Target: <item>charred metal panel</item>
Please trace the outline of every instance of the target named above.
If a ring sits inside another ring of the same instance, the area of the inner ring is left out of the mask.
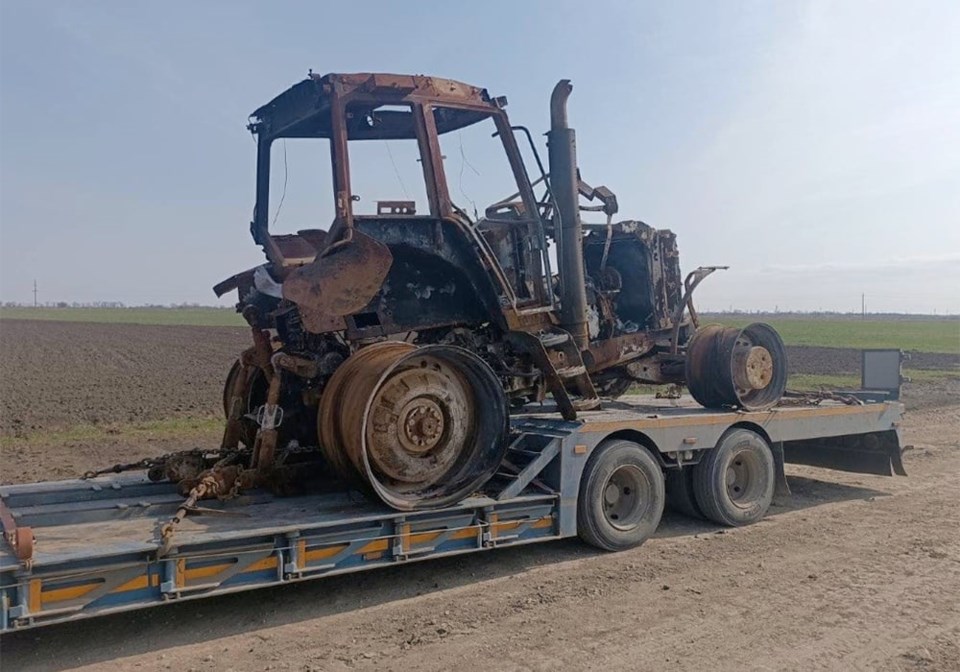
[[[597,286],[602,287],[611,267],[616,271],[620,286],[614,301],[616,313],[620,320],[634,322],[639,328],[655,330],[672,327],[671,314],[681,300],[682,286],[675,234],[667,230],[657,230],[639,221],[626,221],[613,224],[610,228],[594,227],[584,241],[584,254],[587,271]],[[605,267],[601,271],[605,250],[607,254]]]
[[[381,289],[354,321],[356,330],[366,336],[391,334],[459,324],[481,324],[501,317],[500,291],[481,264],[471,243],[456,224],[425,218],[411,218],[357,217],[357,226],[361,231],[387,245],[393,255],[394,261]]]
[[[641,329],[655,328],[660,325],[655,312],[656,305],[653,289],[653,283],[655,271],[648,242],[639,236],[615,235],[609,249],[607,267],[613,269],[620,275],[621,287],[614,301],[616,313],[622,321],[635,323]],[[588,273],[593,278],[600,278],[600,264],[604,248],[603,236],[592,232],[585,240],[585,261]]]
[[[599,370],[619,365],[636,359],[654,349],[655,341],[651,334],[644,332],[638,332],[608,339],[591,344],[588,356],[584,357],[588,370]]]
[[[679,253],[676,241],[676,235],[668,230],[661,230],[656,232],[656,252],[653,259],[654,268],[659,270],[659,282],[655,285],[657,292],[657,315],[662,328],[673,327],[671,317],[681,300],[683,287],[679,262]]]
[[[529,254],[525,254],[523,232],[519,222],[492,222],[488,220],[481,220],[478,225],[483,237],[489,246],[514,292],[521,299],[530,297],[534,294],[531,284],[527,279],[526,269],[533,265]]]

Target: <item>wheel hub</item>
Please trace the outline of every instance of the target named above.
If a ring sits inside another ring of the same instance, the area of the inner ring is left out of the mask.
[[[607,486],[604,493],[604,499],[607,506],[614,506],[619,501],[620,495],[620,489],[618,485],[610,481]]]
[[[645,513],[648,499],[646,489],[648,485],[641,471],[633,466],[626,465],[619,468],[611,474],[603,490],[603,504],[604,514],[608,522],[614,527],[624,530],[630,529],[638,524]]]
[[[760,390],[766,388],[771,382],[774,372],[774,363],[770,353],[765,347],[753,345],[747,341],[738,341],[733,360],[735,385],[742,390]]]
[[[412,361],[385,380],[372,401],[372,422],[367,431],[368,454],[377,471],[399,482],[431,484],[449,469],[468,442],[475,420],[475,409],[467,382],[445,362],[430,356]]]
[[[444,431],[444,420],[443,413],[439,405],[433,399],[419,397],[406,404],[399,414],[402,419],[402,427],[398,438],[405,449],[410,452],[416,454],[426,453],[438,444]]]
[[[760,472],[762,467],[756,455],[747,451],[741,451],[733,456],[727,467],[725,474],[725,483],[728,496],[733,503],[739,506],[746,506],[755,500],[759,493],[760,483]]]

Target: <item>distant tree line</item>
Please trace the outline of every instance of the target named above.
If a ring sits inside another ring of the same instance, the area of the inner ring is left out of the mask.
[[[142,304],[134,306],[127,306],[124,302],[112,301],[74,302],[56,301],[58,302],[39,302],[36,307],[41,308],[102,308],[121,309],[132,308],[165,309],[214,309],[235,310],[232,306],[218,306],[205,305],[194,302],[190,302],[163,304]],[[7,301],[2,303],[2,307],[13,308],[34,308],[34,303]]]
[[[960,315],[939,313],[935,314],[907,313],[881,312],[868,312],[864,313],[847,311],[782,311],[730,309],[726,310],[699,310],[700,315],[711,316],[739,316],[755,318],[770,318],[781,319],[800,318],[857,319],[880,320],[924,317],[922,318],[951,320],[960,319]]]

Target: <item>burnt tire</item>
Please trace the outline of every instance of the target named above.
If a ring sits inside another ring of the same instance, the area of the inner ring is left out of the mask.
[[[762,323],[753,323],[741,329],[710,325],[698,329],[686,345],[685,380],[689,391],[697,402],[707,408],[722,408],[735,407],[750,411],[766,410],[778,404],[785,391],[788,368],[786,351],[781,337],[772,326]]]
[[[683,515],[703,521],[705,517],[695,497],[693,486],[693,465],[680,469],[666,470],[666,498],[667,506],[672,510]]]
[[[737,427],[726,432],[715,447],[707,452],[694,468],[692,483],[696,502],[706,518],[719,524],[733,527],[751,524],[765,517],[771,503],[775,486],[775,466],[773,454],[767,442],[755,432]]]
[[[225,381],[223,392],[223,405],[225,419],[229,420],[231,411],[231,396],[239,377],[244,376],[243,390],[241,394],[241,427],[240,440],[247,448],[253,448],[258,430],[258,425],[247,416],[255,411],[255,409],[266,402],[268,383],[267,378],[259,368],[244,369],[241,361],[237,359],[232,366]]]
[[[603,398],[616,399],[625,394],[633,387],[635,381],[628,377],[623,378],[613,378],[595,384],[596,392]]]
[[[589,458],[581,478],[577,510],[578,535],[588,544],[607,551],[619,551],[639,546],[655,532],[662,516],[666,498],[663,473],[658,463],[648,450],[638,444],[624,440],[613,440],[602,443]]]

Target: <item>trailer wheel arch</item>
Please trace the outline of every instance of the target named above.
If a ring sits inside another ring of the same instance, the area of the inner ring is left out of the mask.
[[[749,430],[761,436],[768,444],[773,445],[774,443],[767,431],[761,425],[747,421],[742,421],[730,425],[724,432],[725,434],[728,430],[741,428]]]
[[[658,462],[663,469],[669,466],[655,442],[646,434],[640,431],[632,429],[622,429],[603,436],[597,443],[597,447],[605,443],[617,440],[623,440],[638,444],[648,450]]]

